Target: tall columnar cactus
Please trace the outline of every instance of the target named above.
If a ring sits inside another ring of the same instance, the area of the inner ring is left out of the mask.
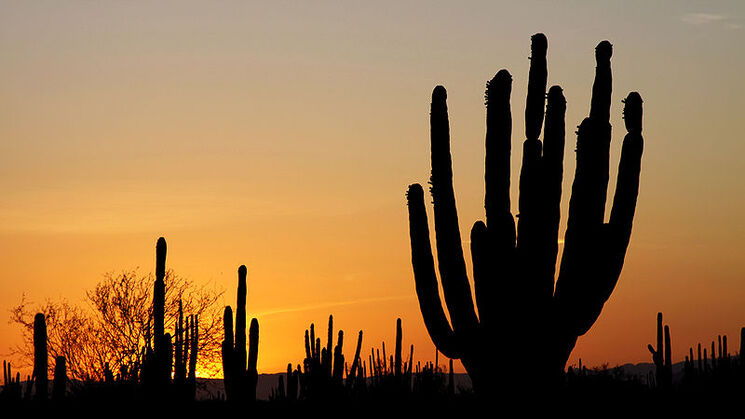
[[[156,272],[155,270],[156,279],[154,284],[153,301],[153,327],[154,331],[153,336],[153,343],[154,351],[157,355],[161,351],[164,344],[165,324],[165,284],[164,280],[165,276],[165,266],[167,247],[165,239],[161,237],[157,240],[156,249]]]
[[[22,389],[20,383],[20,374],[18,371],[14,377],[11,363],[3,360],[4,373],[3,389],[1,394],[4,401],[16,400],[20,400],[22,396]]]
[[[624,112],[627,134],[624,140],[614,201],[609,222],[604,222],[609,170],[611,83],[611,44],[605,40],[597,46],[595,54],[597,63],[589,116],[580,124],[577,142],[577,162],[560,271],[555,282],[564,150],[566,101],[559,86],[551,86],[546,97],[547,67],[547,39],[542,33],[532,36],[532,51],[526,108],[526,132],[519,185],[519,220],[516,227],[510,204],[511,115],[510,100],[512,77],[506,70],[500,70],[486,86],[486,143],[485,198],[486,222],[477,221],[470,232],[477,316],[466,271],[453,187],[449,128],[445,87],[437,86],[432,93],[431,114],[431,192],[433,197],[438,265],[451,322],[446,317],[440,300],[422,188],[419,184],[410,185],[407,194],[413,267],[418,298],[426,327],[437,348],[450,358],[461,359],[478,391],[485,391],[497,373],[497,364],[492,360],[510,358],[508,342],[521,342],[523,357],[529,362],[515,363],[508,372],[538,382],[553,382],[562,375],[567,360],[579,337],[590,329],[613,291],[620,274],[629,241],[638,192],[642,150],[642,101],[639,93],[633,92],[626,97]],[[544,124],[544,142],[538,139]],[[524,371],[525,364],[534,371]]]
[[[239,280],[238,285],[235,325],[235,335],[233,335],[233,327],[232,310],[229,306],[225,308],[224,317],[224,339],[222,343],[222,356],[224,376],[224,384],[226,396],[230,401],[254,401],[256,397],[256,389],[258,377],[257,366],[259,331],[258,319],[252,318],[250,326],[248,340],[248,353],[246,349],[246,295],[247,291],[246,284],[247,269],[242,264],[238,271]]]
[[[662,313],[658,313],[657,318],[657,346],[656,348],[649,344],[648,349],[652,355],[656,370],[655,376],[658,388],[667,389],[672,388],[672,364],[670,331],[668,325],[664,325],[664,344],[663,341],[663,318]]]
[[[188,399],[194,399],[196,390],[196,367],[198,347],[198,315],[192,315],[188,316],[184,323],[183,308],[182,300],[179,300],[178,318],[175,327],[174,360],[174,375],[173,380],[175,385],[182,391],[184,396]]]
[[[358,334],[358,338],[354,358],[351,368],[347,377],[347,386],[351,386],[358,376],[358,369],[363,368],[360,364],[361,361],[360,356],[362,344],[363,335],[363,331],[361,329]]]
[[[401,320],[399,317],[396,324],[396,336],[395,357],[394,364],[395,362],[394,371],[394,375],[398,377],[402,375],[402,354],[401,356],[402,348],[402,329]]]
[[[44,313],[36,313],[34,320],[34,333],[33,337],[34,349],[34,362],[33,375],[35,386],[35,399],[40,400],[46,400],[48,397],[48,361],[47,338],[47,329]]]
[[[174,384],[183,385],[186,378],[186,368],[185,359],[188,354],[188,347],[186,342],[188,342],[188,333],[185,338],[183,307],[182,300],[179,300],[178,316],[174,334],[175,338],[174,345],[174,371],[173,378]]]
[[[339,329],[338,334],[337,343],[334,348],[333,355],[333,360],[332,377],[333,381],[337,384],[342,384],[344,374],[345,364],[345,358],[342,351],[343,347],[343,331]]]
[[[189,343],[188,374],[188,381],[193,385],[196,381],[196,373],[199,342],[199,316],[195,314],[191,315],[190,330],[190,339],[187,339]]]
[[[152,353],[150,356],[148,370],[146,376],[151,379],[153,384],[162,389],[170,383],[173,360],[173,345],[170,334],[165,332],[165,275],[166,271],[165,266],[167,247],[165,239],[161,236],[156,243],[156,268],[155,272],[156,278],[153,291],[153,336]]]

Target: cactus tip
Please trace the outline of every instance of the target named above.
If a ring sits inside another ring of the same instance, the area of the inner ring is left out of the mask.
[[[410,205],[412,201],[423,200],[423,189],[421,185],[416,183],[409,185],[406,195],[407,200]]]
[[[445,101],[447,98],[447,92],[444,86],[440,85],[438,85],[433,89],[432,96],[432,102],[436,102]]]
[[[545,52],[548,47],[548,42],[546,36],[542,33],[535,33],[531,38],[531,51],[535,53],[536,52]]]
[[[642,127],[642,98],[638,92],[630,92],[624,101],[624,108],[623,112],[625,125],[628,132],[641,131]]]
[[[598,61],[604,60],[605,62],[611,58],[613,50],[612,45],[609,41],[605,40],[598,44],[595,50],[596,52],[596,57]]]
[[[157,241],[156,249],[159,254],[162,253],[164,253],[166,250],[166,242],[164,237],[159,237]]]
[[[496,74],[486,85],[485,100],[487,106],[488,106],[492,97],[499,97],[505,94],[508,99],[511,89],[512,77],[508,70],[504,69],[500,69]]]
[[[547,95],[547,99],[550,104],[561,104],[566,105],[566,100],[563,94],[563,89],[558,85],[553,85],[549,90]]]

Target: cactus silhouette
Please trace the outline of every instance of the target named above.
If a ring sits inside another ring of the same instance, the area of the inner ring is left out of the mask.
[[[153,322],[152,347],[150,343],[149,324],[146,330],[146,348],[144,349],[143,368],[141,375],[141,379],[145,385],[155,392],[150,395],[164,392],[167,387],[171,382],[171,375],[174,358],[174,345],[170,333],[165,333],[165,264],[167,248],[165,238],[161,237],[157,240],[156,249],[156,277],[153,290]],[[179,362],[179,354],[176,354],[177,370]],[[177,334],[176,339],[176,346],[179,346],[179,338]]]
[[[48,397],[48,362],[47,339],[47,333],[46,320],[43,313],[36,313],[34,320],[34,332],[33,336],[34,350],[34,360],[33,375],[35,386],[35,400],[46,400]]]
[[[235,320],[235,335],[233,335],[233,319],[231,306],[226,306],[224,313],[224,339],[222,343],[222,354],[225,394],[229,401],[255,401],[258,376],[257,368],[259,329],[257,318],[252,318],[250,326],[248,340],[249,348],[246,352],[246,296],[247,290],[246,283],[247,269],[243,264],[238,271],[239,279],[237,293],[237,302]]]
[[[589,116],[578,126],[577,161],[559,275],[555,282],[563,166],[566,103],[560,86],[551,86],[546,97],[547,69],[547,38],[541,33],[532,37],[522,164],[519,182],[518,222],[516,227],[510,208],[511,74],[501,69],[487,85],[486,96],[485,222],[477,221],[470,232],[477,316],[466,271],[453,187],[449,126],[445,87],[436,86],[431,97],[431,192],[434,203],[434,219],[439,270],[450,321],[446,317],[440,300],[422,187],[418,184],[409,185],[407,195],[413,270],[420,307],[429,335],[442,354],[462,361],[477,391],[486,391],[498,374],[509,373],[537,383],[555,383],[562,377],[566,362],[579,336],[585,334],[595,322],[617,283],[627,250],[638,193],[642,148],[642,99],[635,91],[626,97],[624,112],[627,133],[623,143],[615,196],[609,222],[604,223],[609,167],[612,44],[603,40],[594,51],[597,63]],[[530,361],[499,368],[494,359],[510,359],[513,353],[507,342],[520,342],[522,358]],[[545,110],[544,141],[539,141]]]
[[[664,325],[664,342],[663,339],[663,316],[661,312],[657,314],[657,337],[656,348],[649,344],[648,349],[652,355],[655,368],[655,377],[657,387],[663,389],[670,389],[672,386],[672,354],[670,332],[668,325]],[[692,357],[692,348],[691,350],[691,359]]]
[[[183,305],[182,300],[179,300],[179,304],[177,320],[175,327],[174,340],[174,369],[173,380],[174,384],[183,395],[187,399],[193,400],[196,392],[196,367],[198,347],[198,315],[191,315],[187,317],[184,325]]]

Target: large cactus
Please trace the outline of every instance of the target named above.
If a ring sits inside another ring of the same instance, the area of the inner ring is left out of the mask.
[[[252,318],[249,330],[248,353],[246,349],[246,296],[247,290],[246,283],[247,269],[242,264],[238,271],[239,277],[235,323],[235,335],[233,335],[233,325],[232,310],[230,306],[226,307],[224,313],[224,339],[222,343],[222,356],[225,392],[229,401],[255,401],[258,376],[257,368],[259,329],[257,318]]]
[[[595,321],[618,280],[629,241],[638,192],[642,146],[642,98],[634,91],[626,98],[624,111],[627,134],[624,140],[615,195],[609,223],[604,223],[609,167],[612,44],[604,40],[596,48],[596,71],[589,116],[578,126],[577,161],[560,272],[555,282],[563,164],[566,103],[560,86],[553,86],[548,90],[543,144],[539,139],[546,100],[547,65],[546,61],[547,41],[543,33],[532,36],[532,51],[525,116],[526,131],[519,185],[519,211],[517,229],[510,208],[511,74],[501,69],[487,85],[485,200],[486,222],[476,221],[470,233],[477,316],[467,275],[453,189],[448,118],[445,87],[438,86],[433,90],[431,108],[431,192],[433,197],[438,264],[446,303],[452,324],[447,320],[440,300],[422,188],[419,184],[410,185],[407,193],[413,268],[418,298],[426,327],[437,348],[448,357],[462,360],[478,391],[483,391],[491,385],[499,360],[512,357],[514,345],[519,345],[524,363],[511,363],[515,375],[539,382],[553,382],[560,377],[578,337],[586,333]]]

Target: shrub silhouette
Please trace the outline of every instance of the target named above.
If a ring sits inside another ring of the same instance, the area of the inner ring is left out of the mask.
[[[477,316],[466,271],[453,188],[448,117],[445,87],[436,86],[431,97],[431,188],[439,269],[452,328],[441,305],[430,242],[423,190],[419,184],[410,185],[407,193],[413,270],[420,307],[429,334],[438,349],[449,358],[461,359],[477,391],[483,392],[495,385],[494,376],[508,374],[516,379],[509,386],[521,389],[531,383],[558,383],[577,338],[590,330],[617,283],[628,246],[638,192],[642,146],[642,99],[635,91],[626,97],[624,113],[626,127],[615,195],[609,223],[604,223],[606,197],[609,174],[611,66],[612,45],[603,40],[594,51],[597,63],[589,116],[578,127],[577,162],[560,271],[554,287],[560,213],[566,103],[560,86],[549,88],[546,105],[547,41],[543,34],[533,35],[525,119],[526,134],[519,185],[518,220],[517,227],[510,209],[511,74],[501,69],[486,87],[486,222],[476,221],[470,234]],[[522,363],[503,365],[495,360],[512,358],[512,343],[520,342]],[[544,142],[539,141],[546,106]]]

